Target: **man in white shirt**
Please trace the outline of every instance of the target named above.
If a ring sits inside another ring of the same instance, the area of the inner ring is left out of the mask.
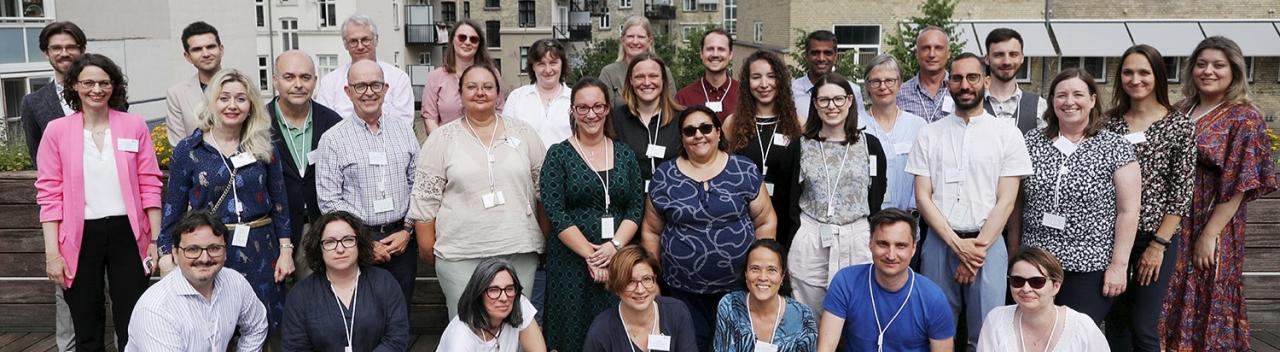
[[[976,344],[983,321],[989,311],[1004,304],[1005,300],[1008,255],[1002,232],[1012,211],[1022,177],[1033,172],[1030,158],[1022,135],[1013,125],[999,122],[983,109],[985,87],[989,81],[988,70],[982,59],[971,53],[963,53],[951,63],[948,87],[955,104],[955,112],[922,129],[909,157],[906,171],[916,176],[916,198],[918,209],[930,228],[922,249],[921,273],[940,286],[948,298],[955,316],[964,310],[968,329],[967,344],[972,349]]]
[[[990,31],[984,43],[987,51],[986,60],[990,66],[993,79],[985,97],[985,110],[1000,121],[1016,125],[1022,133],[1038,128],[1046,127],[1047,123],[1042,117],[1048,106],[1046,100],[1033,92],[1026,92],[1020,89],[1016,77],[1025,61],[1022,36],[1015,30],[1007,28],[998,28]]]
[[[224,268],[228,233],[226,227],[206,211],[192,209],[174,226],[174,232],[179,234],[173,249],[180,271],[170,273],[148,289],[139,300],[132,314],[126,351],[226,351],[233,334],[239,329],[240,336],[237,343],[237,351],[259,351],[267,335],[266,310],[243,275],[229,268]]]
[[[376,50],[378,43],[378,27],[369,16],[357,14],[346,19],[342,26],[342,36],[344,45],[351,59],[350,63],[342,65],[322,78],[314,94],[315,101],[335,111],[344,118],[354,118],[355,110],[350,99],[344,90],[347,85],[347,76],[352,63],[362,60],[373,60],[381,67],[387,87],[382,107],[383,116],[412,124],[412,119],[414,108],[414,98],[410,78],[405,72],[395,66],[377,59]]]
[[[839,60],[839,54],[836,50],[836,35],[830,31],[821,30],[810,33],[806,38],[804,58],[807,69],[806,75],[793,80],[791,84],[793,93],[793,97],[797,111],[797,115],[803,122],[807,121],[811,107],[811,91],[813,87],[813,82],[821,75],[832,72]],[[864,118],[869,116],[865,109],[862,93],[859,85],[854,84],[852,87],[857,109],[857,117]]]
[[[221,69],[221,62],[223,55],[223,47],[217,29],[201,20],[184,27],[181,37],[184,58],[197,69],[196,75],[175,84],[168,89],[166,97],[168,112],[166,120],[168,143],[174,147],[184,138],[190,135],[199,125],[198,110],[204,100],[204,91],[213,75]]]

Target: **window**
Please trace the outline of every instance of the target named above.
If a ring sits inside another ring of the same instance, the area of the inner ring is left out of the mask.
[[[632,0],[619,0],[619,8],[628,9],[628,8],[632,8]]]
[[[500,0],[485,0],[485,4],[484,5],[486,9],[496,9],[500,8],[501,2]]]
[[[599,28],[602,29],[609,29],[610,27],[610,15],[607,13],[605,13],[600,16],[599,21]]]
[[[0,17],[16,17],[33,18],[46,17],[45,6],[53,7],[52,1],[44,0],[5,0],[0,2]],[[0,139],[4,138],[0,135]]]
[[[1167,75],[1167,82],[1172,83],[1176,83],[1180,82],[1180,64],[1183,58],[1175,57],[1163,57],[1166,69]]]
[[[1023,64],[1015,75],[1015,80],[1020,83],[1031,83],[1030,74],[1030,59],[1026,59]]]
[[[500,21],[485,21],[485,34],[487,41],[487,47],[492,48],[501,48],[501,42],[500,33],[501,25]]]
[[[470,19],[471,17],[471,9],[470,2],[468,1],[464,1],[463,6],[463,18],[466,19]]]
[[[523,46],[519,48],[519,55],[520,71],[523,75],[528,73],[528,60],[529,46]]]
[[[502,62],[500,58],[494,58],[492,59],[495,70],[497,70],[500,74],[502,71]]]
[[[519,0],[518,5],[518,17],[519,27],[523,28],[536,27],[535,2],[531,0]]]
[[[1094,76],[1095,83],[1106,83],[1105,57],[1060,57],[1060,70],[1071,68],[1081,68]]]
[[[418,64],[423,65],[430,65],[432,61],[432,56],[430,51],[424,51],[419,53],[418,58]]]
[[[686,43],[690,42],[693,39],[698,37],[703,34],[698,31],[706,24],[691,24],[687,25],[683,25],[681,28],[682,32],[682,40]]]
[[[0,81],[0,92],[3,92],[1,101],[4,102],[3,106],[4,110],[0,117],[18,117],[20,114],[20,101],[27,93],[26,89],[28,85],[25,77],[17,77],[15,78],[6,78]]]
[[[281,31],[283,51],[294,50],[298,49],[298,36],[297,19],[289,18],[281,19]]]
[[[337,68],[338,64],[338,55],[317,55],[317,69],[318,77],[323,77]]]
[[[265,27],[266,22],[265,15],[265,5],[264,0],[255,0],[256,26],[259,27]]]
[[[336,11],[336,0],[319,0],[320,27],[333,27],[338,26]]]
[[[880,48],[880,25],[835,25],[834,32],[837,38],[837,51],[842,52],[851,52],[854,57],[854,63],[858,63],[867,62],[879,54]]]
[[[683,0],[683,11],[689,12],[696,11],[698,8],[698,0]]]
[[[732,36],[736,37],[737,7],[737,0],[724,0],[725,5],[724,8],[724,17],[723,24],[726,31]]]
[[[755,42],[759,43],[763,43],[763,34],[764,30],[763,23],[757,20],[754,24],[754,34],[753,38]]]
[[[713,12],[717,11],[719,5],[718,2],[702,2],[697,5],[701,11],[708,12]]]
[[[441,12],[444,23],[452,24],[457,22],[457,14],[456,3],[452,1],[446,1],[441,3],[442,4],[442,8]],[[464,5],[469,5],[469,1],[468,3],[464,3]],[[467,14],[469,15],[469,10]]]
[[[267,91],[269,87],[268,86],[270,74],[268,64],[269,60],[268,56],[258,56],[258,61],[259,85],[260,90]]]

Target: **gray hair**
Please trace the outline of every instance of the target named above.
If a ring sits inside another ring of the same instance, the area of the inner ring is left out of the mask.
[[[341,26],[342,36],[345,40],[347,33],[347,27],[352,24],[369,27],[374,34],[375,38],[379,35],[378,26],[371,17],[363,14],[354,14],[346,19]]]
[[[878,67],[884,67],[895,71],[900,79],[902,74],[900,69],[900,65],[895,57],[889,54],[880,54],[872,59],[863,67],[862,78],[869,78],[871,71]]]
[[[916,39],[916,44],[922,39],[924,35],[931,31],[937,31],[946,37],[948,37],[947,40],[950,41],[950,39],[947,33],[943,28],[934,25],[930,25],[921,29],[918,33]]]
[[[506,271],[511,277],[517,293],[512,299],[512,311],[502,322],[518,328],[524,320],[521,310],[521,301],[522,297],[519,293],[524,288],[519,280],[516,269],[510,262],[499,258],[488,258],[478,264],[460,296],[457,307],[457,315],[458,319],[473,329],[487,329],[491,326],[484,302],[486,290],[499,272]]]

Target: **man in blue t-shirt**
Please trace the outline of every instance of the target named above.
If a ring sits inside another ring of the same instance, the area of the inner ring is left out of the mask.
[[[834,352],[843,336],[845,351],[952,351],[955,327],[950,306],[942,290],[926,277],[916,274],[908,266],[915,251],[915,218],[900,209],[885,209],[870,218],[871,234],[870,246],[874,263],[847,267],[839,271],[829,285],[819,329],[818,352]]]

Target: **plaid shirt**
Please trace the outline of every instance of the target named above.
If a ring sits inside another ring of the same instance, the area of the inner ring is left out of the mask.
[[[948,81],[945,77],[937,92],[932,94],[925,92],[919,81],[918,75],[903,84],[897,97],[897,104],[899,108],[923,118],[930,123],[940,120],[954,111],[954,102],[948,90]]]
[[[409,199],[419,147],[410,121],[385,117],[380,120],[380,131],[375,135],[364,121],[355,116],[346,118],[328,130],[322,137],[316,152],[316,183],[318,200],[322,212],[327,213],[340,210],[349,212],[359,217],[367,225],[382,225],[402,220],[408,211]],[[392,201],[392,211],[374,212],[374,201],[389,197]],[[386,165],[372,165],[371,158],[378,151],[385,156]]]

